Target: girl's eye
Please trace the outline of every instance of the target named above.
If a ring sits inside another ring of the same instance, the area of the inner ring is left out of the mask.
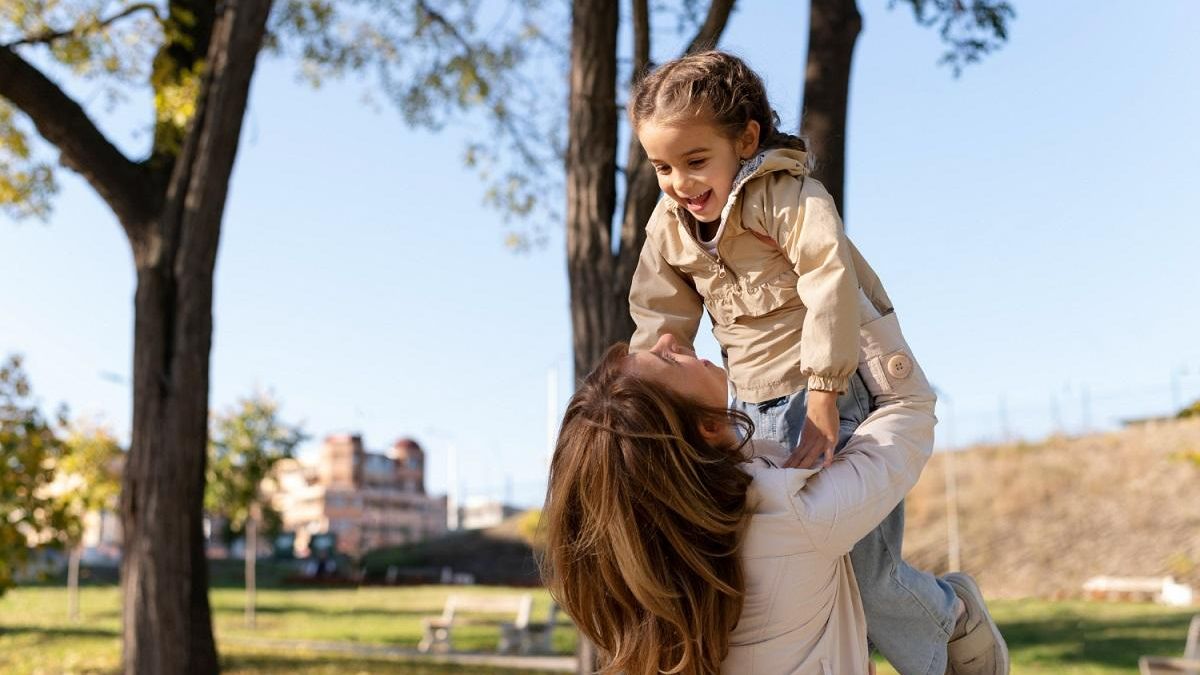
[[[665,174],[669,173],[669,166],[663,165],[659,165],[654,168],[658,174]]]
[[[689,161],[689,166],[692,168],[700,168],[706,163],[706,159],[694,159]]]

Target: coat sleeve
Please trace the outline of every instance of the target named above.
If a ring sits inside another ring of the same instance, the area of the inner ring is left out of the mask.
[[[690,279],[668,263],[660,253],[652,237],[647,237],[640,253],[639,261],[633,277],[629,298],[630,310],[635,326],[635,332],[630,341],[630,351],[645,351],[650,349],[663,334],[669,333],[688,346],[693,346],[703,312],[703,301]]]
[[[797,292],[807,311],[802,327],[800,356],[804,374],[808,377],[808,387],[813,390],[845,392],[849,376],[857,366],[858,336],[858,281],[853,260],[853,250],[844,233],[843,226],[832,198],[816,179],[783,173],[769,175],[765,208],[771,235],[791,262],[798,277]]]

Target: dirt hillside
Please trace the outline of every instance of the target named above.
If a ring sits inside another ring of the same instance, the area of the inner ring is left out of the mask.
[[[1159,576],[1172,575],[1200,592],[1200,465],[1180,457],[1186,453],[1200,453],[1200,419],[1129,428],[1118,432],[1074,438],[1053,438],[1041,443],[977,447],[953,454],[958,484],[962,568],[976,575],[986,592],[993,597],[1079,597],[1084,580],[1095,575]],[[936,572],[944,572],[947,565],[946,456],[935,455],[908,499],[905,553],[911,564]]]

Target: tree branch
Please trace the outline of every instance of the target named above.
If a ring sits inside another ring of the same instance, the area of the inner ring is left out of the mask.
[[[105,28],[124,18],[140,11],[149,11],[161,22],[156,6],[150,3],[136,3],[105,19],[100,19],[64,30],[50,30],[34,35],[25,37],[4,46],[9,48],[22,45],[41,44],[47,44],[63,38],[73,37],[78,38],[99,29]]]
[[[715,48],[726,26],[736,0],[712,0],[704,22],[701,26],[685,51],[688,54]]]
[[[40,135],[60,150],[62,164],[82,175],[111,207],[132,241],[137,240],[154,203],[147,189],[146,175],[141,166],[129,160],[98,129],[80,105],[37,69],[8,47],[0,47],[0,95],[11,102],[32,120]]]
[[[632,80],[635,84],[645,73],[649,65],[651,44],[648,0],[633,0],[632,20],[634,49],[632,67]]]
[[[217,16],[207,54],[208,67],[203,77],[197,115],[193,118],[170,179],[162,222],[164,249],[173,256],[180,285],[179,297],[186,302],[193,302],[189,285],[210,279],[216,256],[221,221],[228,193],[229,181],[236,158],[252,78],[273,0],[225,0],[223,13]]]
[[[451,21],[444,15],[430,6],[425,0],[418,0],[416,3],[417,8],[431,19],[435,23],[443,27],[460,45],[473,59],[476,53],[474,46],[465,38],[452,21]]]

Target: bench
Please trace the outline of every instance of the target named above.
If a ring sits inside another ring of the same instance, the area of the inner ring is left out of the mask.
[[[422,620],[423,637],[418,646],[420,652],[448,652],[453,650],[452,631],[454,624],[479,623],[481,621],[463,618],[462,614],[505,615],[512,616],[513,620],[509,622],[491,621],[482,623],[498,623],[502,629],[498,651],[502,653],[510,653],[520,649],[528,629],[533,600],[531,594],[513,595],[484,595],[452,594],[447,599],[442,614],[437,617],[429,617]]]
[[[1142,656],[1139,660],[1139,669],[1140,675],[1200,675],[1200,614],[1192,618],[1187,635],[1183,658],[1178,658],[1154,656]]]
[[[1171,606],[1189,606],[1193,600],[1193,592],[1189,585],[1176,583],[1172,577],[1122,577],[1098,576],[1087,580],[1083,586],[1086,597],[1097,600],[1152,601]]]
[[[501,653],[511,653],[514,646],[516,653],[523,655],[552,654],[552,636],[557,623],[557,619],[559,608],[557,604],[552,602],[546,622],[535,622],[527,621],[524,627],[513,624],[503,624],[502,632],[508,631],[507,639],[502,633]]]

